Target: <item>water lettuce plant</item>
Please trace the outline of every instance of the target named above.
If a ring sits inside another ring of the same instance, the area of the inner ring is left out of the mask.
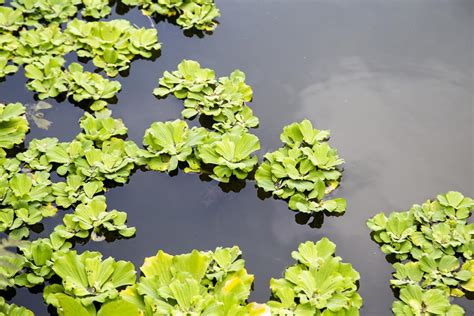
[[[17,72],[18,68],[17,66],[10,63],[8,58],[0,56],[0,78],[2,78],[8,75],[13,74]]]
[[[98,144],[102,142],[110,139],[113,137],[121,137],[127,135],[127,128],[121,119],[116,119],[111,116],[111,111],[107,110],[102,110],[104,111],[97,112],[93,115],[89,113],[85,113],[83,117],[80,120],[80,125],[83,130],[83,134],[82,136],[86,139],[91,140]]]
[[[7,289],[7,288],[15,286],[14,276],[23,269],[25,262],[25,258],[19,254],[14,251],[19,245],[20,241],[5,238],[0,241],[0,290],[2,291]],[[2,304],[0,301],[0,305]]]
[[[86,178],[80,175],[75,174],[67,175],[66,181],[56,182],[52,184],[52,192],[55,198],[55,204],[63,208],[69,208],[73,204],[77,202],[86,203],[92,200],[94,196],[103,192],[104,190],[104,185],[102,181],[86,181]]]
[[[125,183],[130,175],[135,166],[135,161],[138,154],[138,146],[133,142],[113,137],[109,140],[103,142],[99,145],[95,145],[92,141],[84,139],[79,134],[78,139],[68,143],[59,143],[50,150],[46,155],[49,162],[62,165],[56,171],[62,176],[73,174],[79,175],[90,181],[101,181],[110,180],[119,183]]]
[[[451,305],[448,298],[441,290],[433,289],[425,290],[416,285],[409,285],[401,289],[400,294],[400,300],[395,302],[394,302],[392,310],[395,315],[412,316],[418,315],[422,316],[437,315],[464,315],[464,310],[459,306],[455,304]]]
[[[244,261],[239,259],[241,252],[236,246],[232,248],[218,248],[213,252],[204,252],[195,250],[188,254],[172,256],[160,250],[155,257],[146,258],[141,270],[143,275],[137,283],[121,292],[121,298],[137,305],[144,315],[197,315],[201,314],[228,315],[246,315],[246,301],[249,295],[253,281],[253,275],[249,275],[244,267]]]
[[[134,266],[131,262],[121,261],[115,261],[111,256],[102,261],[102,253],[87,251],[79,254],[75,251],[70,251],[60,255],[54,262],[53,267],[54,272],[61,278],[61,284],[53,284],[46,287],[44,291],[45,302],[59,308],[58,294],[63,294],[75,299],[85,307],[93,308],[94,302],[103,303],[114,299],[118,297],[120,289],[128,285],[135,283],[136,273]]]
[[[109,0],[82,0],[82,4],[84,5],[84,9],[81,12],[82,16],[91,17],[97,19],[103,18],[107,16],[111,13],[111,8],[109,5]]]
[[[51,203],[54,199],[51,193],[51,182],[49,178],[49,173],[39,171],[31,174],[19,173],[2,175],[0,179],[1,188],[0,189],[0,204],[1,208],[0,219],[0,232],[7,232],[11,238],[20,239],[29,235],[30,231],[29,226],[39,223],[45,217],[53,216],[57,210]]]
[[[90,238],[93,240],[102,240],[104,233],[116,233],[123,237],[129,238],[135,234],[136,229],[132,227],[127,227],[126,223],[127,219],[127,213],[115,210],[107,211],[107,207],[104,196],[96,196],[89,201],[78,205],[72,214],[66,214],[63,218],[63,225],[56,226],[54,230],[57,235],[65,239],[71,239],[75,237],[80,238]]]
[[[90,106],[91,110],[96,111],[102,110],[107,104],[104,100],[112,99],[121,89],[121,84],[117,81],[113,81],[106,79],[99,74],[88,72],[83,70],[83,66],[77,63],[71,63],[65,73],[67,84],[67,95],[72,97],[73,100],[77,102],[88,100],[92,102]]]
[[[54,233],[50,237],[37,239],[31,242],[24,242],[19,245],[19,251],[25,260],[22,270],[15,274],[14,281],[17,286],[32,287],[44,284],[46,280],[48,280],[55,275],[55,273],[52,268],[53,264],[57,257],[67,252],[73,245]]]
[[[474,233],[474,227],[472,223],[468,223],[467,219],[474,208],[474,201],[458,192],[451,191],[443,195],[438,195],[436,200],[426,202],[422,205],[415,205],[406,212],[393,212],[388,217],[382,213],[378,214],[367,222],[368,227],[372,230],[374,240],[380,244],[383,252],[387,254],[393,254],[397,259],[402,260],[412,257],[419,260],[424,253],[443,253],[449,255],[460,253],[467,259],[472,259],[472,240]]]
[[[259,139],[256,136],[237,128],[224,134],[217,140],[210,143],[205,143],[199,146],[197,150],[199,158],[206,164],[211,165],[212,169],[210,177],[221,182],[225,183],[229,182],[230,178],[233,176],[238,179],[242,180],[247,178],[249,173],[253,171],[258,162],[258,158],[254,154],[260,147]]]
[[[400,300],[395,302],[392,309],[395,315],[464,315],[463,308],[450,303],[450,296],[458,297],[462,296],[467,292],[473,292],[474,272],[472,268],[473,262],[473,250],[474,224],[467,222],[474,208],[474,201],[458,192],[451,191],[437,196],[436,200],[429,200],[421,205],[414,204],[408,211],[400,212],[393,212],[387,216],[382,213],[377,214],[366,223],[372,231],[372,238],[381,245],[381,251],[399,261],[393,264],[395,271],[391,283],[392,287],[400,289]]]
[[[25,76],[30,80],[27,84],[27,88],[37,93],[39,99],[54,98],[67,91],[68,91],[68,84],[63,72],[62,67],[65,61],[62,57],[52,57],[47,55],[25,66]]]
[[[3,149],[10,149],[14,146],[22,143],[24,139],[26,134],[29,130],[29,125],[25,115],[25,107],[20,103],[16,103],[4,104],[0,103],[0,156],[1,158]]]
[[[24,21],[22,11],[17,9],[15,9],[10,7],[2,6],[0,8],[0,31],[3,32],[12,32],[16,31],[23,26]]]
[[[13,59],[15,63],[21,65],[26,64],[30,64],[35,61],[37,61],[42,57],[46,56],[53,57],[61,57],[73,50],[73,46],[71,44],[71,39],[67,34],[63,33],[58,25],[50,25],[46,26],[39,26],[35,28],[27,29],[22,29],[19,33],[18,42],[19,40],[19,47],[15,50]]]
[[[184,29],[189,29],[193,28],[198,30],[209,31],[214,30],[217,25],[216,18],[220,16],[220,13],[213,0],[160,0],[156,1],[150,0],[122,0],[123,3],[130,6],[139,6],[144,14],[148,16],[159,15],[169,17],[176,17],[176,23]]]
[[[224,133],[237,126],[241,128],[246,129],[257,127],[259,123],[258,119],[254,116],[252,110],[245,104],[252,100],[253,93],[251,87],[245,83],[245,74],[239,70],[235,70],[229,77],[223,77],[216,80],[214,71],[207,68],[202,68],[198,62],[190,60],[183,60],[178,66],[178,70],[171,72],[165,71],[162,78],[159,81],[159,87],[155,88],[153,92],[156,96],[163,97],[172,94],[179,99],[184,99],[184,109],[182,113],[183,118],[189,119],[201,115],[212,118],[213,121],[212,128],[219,132]]]
[[[27,25],[34,25],[44,21],[51,23],[59,24],[65,22],[76,14],[77,10],[76,5],[80,4],[82,0],[11,0],[11,5],[16,8],[26,16]]]
[[[129,21],[120,19],[108,21],[92,22],[87,22],[77,19],[75,19],[68,24],[65,32],[72,40],[74,44],[73,47],[79,57],[90,58],[95,66],[105,71],[108,76],[113,77],[117,76],[119,72],[128,69],[132,60],[137,57],[150,58],[154,52],[158,51],[161,46],[158,40],[156,29],[135,28]]]
[[[325,196],[333,191],[339,186],[341,175],[339,167],[344,161],[338,155],[336,150],[330,147],[327,141],[329,137],[329,131],[314,129],[309,119],[286,126],[280,138],[285,145],[277,151],[265,154],[264,161],[257,170],[255,176],[257,186],[267,192],[271,192],[276,197],[289,200],[289,209],[305,213],[310,213],[324,211],[339,213],[345,212],[346,202],[343,198],[325,199]]]
[[[97,111],[102,110],[107,104],[106,100],[113,98],[121,90],[121,84],[117,81],[113,81],[106,79],[98,74],[84,71],[82,66],[77,63],[71,63],[65,71],[63,66],[65,61],[62,57],[58,57],[43,56],[39,60],[25,66],[25,76],[30,79],[26,86],[31,90],[37,93],[39,99],[53,98],[63,94],[70,95],[75,102],[89,101],[90,110]]]
[[[147,151],[142,151],[141,155],[145,160],[148,167],[152,170],[172,172],[177,169],[180,162],[192,161],[196,159],[194,154],[196,146],[202,144],[207,135],[207,131],[203,128],[189,128],[186,122],[181,120],[177,120],[169,122],[154,122],[145,132],[143,143]]]
[[[297,260],[296,264],[286,269],[283,279],[271,279],[270,283],[273,299],[266,303],[270,306],[272,315],[359,315],[359,310],[362,305],[362,297],[357,293],[359,274],[350,264],[341,262],[341,258],[335,255],[336,245],[324,237],[316,243],[308,241],[299,245],[298,250],[292,253],[292,257]]]

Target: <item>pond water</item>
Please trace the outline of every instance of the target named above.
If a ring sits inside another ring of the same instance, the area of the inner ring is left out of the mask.
[[[474,0],[430,1],[258,0],[216,0],[221,12],[220,24],[212,35],[188,37],[176,26],[162,21],[156,25],[162,46],[161,55],[154,61],[139,60],[133,63],[128,76],[118,78],[122,85],[117,104],[111,107],[114,116],[122,118],[129,130],[129,138],[140,143],[146,128],[155,120],[173,120],[181,116],[182,103],[172,97],[158,101],[151,93],[163,71],[173,70],[182,59],[193,59],[216,71],[217,76],[226,76],[237,67],[247,74],[247,81],[254,89],[254,100],[250,105],[260,120],[260,127],[253,131],[261,140],[261,155],[280,146],[279,136],[284,125],[307,118],[318,128],[332,130],[331,143],[345,160],[342,185],[335,194],[347,199],[348,207],[344,217],[326,217],[310,226],[304,218],[289,210],[285,202],[258,196],[253,182],[247,182],[244,188],[223,189],[214,182],[202,182],[197,175],[179,174],[173,177],[155,172],[136,172],[125,186],[111,189],[107,194],[109,208],[127,211],[130,225],[137,228],[136,238],[112,242],[92,242],[78,249],[100,250],[104,255],[132,261],[139,268],[145,257],[154,255],[160,248],[172,254],[189,252],[193,249],[212,249],[218,246],[241,246],[248,271],[256,275],[251,299],[262,303],[270,297],[269,283],[270,277],[280,277],[287,266],[293,263],[290,254],[301,242],[328,237],[337,244],[337,254],[361,273],[360,293],[364,299],[363,315],[391,315],[390,308],[394,297],[389,285],[392,268],[376,243],[371,240],[365,220],[381,211],[403,210],[450,190],[457,190],[468,196],[474,196],[474,112],[473,76]],[[53,122],[48,131],[33,127],[27,139],[53,136],[69,142],[79,131],[78,120],[84,112],[66,101],[58,104],[51,100],[54,108],[45,112],[45,117]],[[0,95],[4,102],[34,103],[33,95],[24,86],[26,81],[21,71],[0,84]],[[40,294],[19,289],[12,301],[43,315],[47,313]],[[136,8],[121,16],[140,26],[150,26],[150,22]],[[466,309],[466,315],[474,315],[474,300],[461,299],[456,301]],[[58,218],[45,224],[45,232],[50,231]]]

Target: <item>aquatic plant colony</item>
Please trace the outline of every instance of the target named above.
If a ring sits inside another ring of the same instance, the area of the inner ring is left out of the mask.
[[[108,106],[122,88],[120,82],[112,79],[130,68],[136,58],[153,59],[161,48],[155,28],[138,28],[126,20],[98,21],[112,13],[108,0],[14,0],[0,6],[0,78],[4,80],[22,67],[28,80],[26,87],[39,99],[64,98],[86,110],[79,123],[82,130],[71,142],[60,142],[55,138],[35,139],[24,145],[29,128],[26,107],[19,103],[0,104],[0,232],[5,236],[0,243],[0,290],[19,287],[42,287],[45,302],[60,315],[338,315],[358,315],[363,303],[358,291],[359,273],[335,254],[336,245],[326,238],[303,243],[291,254],[296,264],[287,268],[282,278],[270,281],[271,299],[263,304],[248,301],[254,277],[246,271],[241,251],[237,246],[206,251],[195,250],[188,254],[172,255],[160,251],[154,256],[145,259],[139,274],[131,262],[103,257],[101,253],[89,251],[78,253],[74,248],[77,243],[134,237],[136,229],[127,225],[127,212],[108,209],[104,193],[117,184],[125,184],[136,168],[154,171],[196,173],[222,183],[255,180],[258,188],[288,203],[289,209],[304,213],[342,214],[346,208],[346,199],[328,197],[340,185],[343,161],[328,143],[329,131],[316,129],[308,119],[284,127],[281,135],[282,147],[266,154],[260,164],[256,154],[260,147],[259,138],[250,132],[260,124],[249,105],[253,93],[242,70],[235,70],[229,76],[217,77],[212,69],[204,68],[196,61],[184,60],[172,71],[165,71],[153,93],[160,98],[172,96],[183,101],[182,119],[153,123],[144,133],[142,146],[126,139],[127,129],[121,119],[114,118]],[[395,258],[392,286],[400,293],[392,309],[395,315],[464,315],[462,308],[450,303],[450,298],[474,291],[474,224],[469,224],[468,219],[474,207],[474,201],[456,192],[449,192],[421,205],[415,205],[408,211],[377,215],[367,223],[384,253]],[[186,30],[210,32],[217,26],[216,19],[220,13],[213,0],[122,0],[119,5],[138,8],[150,18],[167,20]],[[60,215],[62,221],[47,238],[33,238],[31,230],[45,218]],[[31,311],[0,298],[0,315],[34,315]],[[98,72],[87,72],[80,63],[90,60]],[[198,118],[207,123],[197,127],[189,127],[187,120]],[[75,52],[80,62],[67,63],[65,55]],[[43,123],[41,115],[35,115],[32,120]],[[53,173],[59,176],[59,182],[52,181]],[[39,103],[36,111],[48,107]]]

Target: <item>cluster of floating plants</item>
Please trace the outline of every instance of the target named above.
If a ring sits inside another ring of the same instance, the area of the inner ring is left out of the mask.
[[[358,315],[363,301],[357,291],[360,276],[357,271],[335,254],[335,244],[324,238],[317,242],[305,242],[291,255],[297,262],[285,271],[283,278],[270,280],[271,299],[263,304],[248,301],[254,278],[247,271],[238,246],[172,256],[159,250],[156,256],[145,259],[140,276],[131,262],[105,258],[98,252],[72,250],[77,244],[134,237],[136,229],[127,225],[127,213],[108,209],[104,192],[119,184],[125,184],[138,168],[170,173],[179,171],[197,173],[224,183],[255,179],[258,187],[278,198],[287,200],[290,209],[311,214],[318,212],[343,213],[347,202],[341,198],[326,198],[340,185],[342,160],[328,143],[329,131],[315,129],[308,120],[286,126],[281,136],[284,147],[265,155],[263,163],[258,167],[259,138],[248,131],[260,124],[249,105],[254,95],[242,71],[236,69],[227,77],[216,78],[214,71],[200,66],[197,61],[183,60],[173,72],[166,71],[153,92],[157,97],[166,97],[171,94],[183,101],[182,120],[155,122],[145,131],[142,147],[127,139],[127,127],[106,108],[121,89],[121,84],[96,73],[102,71],[111,78],[129,69],[132,62],[138,58],[152,59],[161,48],[155,28],[138,28],[126,20],[94,21],[110,15],[111,8],[109,0],[11,0],[8,6],[0,5],[0,79],[15,73],[23,66],[28,81],[26,85],[39,99],[67,97],[88,110],[79,121],[82,131],[70,142],[61,142],[56,138],[33,139],[24,147],[24,141],[29,128],[27,117],[36,121],[43,119],[19,103],[0,104],[0,234],[9,236],[0,242],[0,292],[17,287],[42,288],[44,301],[58,314],[83,316],[140,315]],[[473,201],[455,192],[449,192],[436,200],[386,218],[382,213],[368,222],[385,253],[394,255],[400,262],[395,264],[393,286],[400,289],[400,301],[394,303],[393,310],[396,315],[463,315],[462,308],[450,304],[449,298],[474,290],[473,225],[466,222],[474,205]],[[219,11],[212,0],[121,0],[120,5],[139,8],[147,17],[170,20],[186,30],[213,31]],[[43,219],[64,213],[62,220],[47,237],[35,239],[31,232],[40,232]],[[0,300],[0,315],[31,316],[32,312],[23,307],[7,303],[2,296]],[[74,51],[81,63],[90,60],[97,71],[89,72],[78,62],[66,63],[66,56]],[[198,118],[200,127],[190,127],[186,121]],[[35,109],[49,108],[39,104]]]
[[[257,185],[265,191],[270,192],[276,197],[283,199],[288,199],[290,209],[306,213],[311,213],[325,211],[332,213],[343,213],[346,208],[346,200],[342,198],[324,199],[325,196],[335,190],[339,185],[342,173],[339,167],[344,161],[338,155],[336,150],[330,147],[327,141],[329,137],[329,131],[314,129],[310,121],[304,120],[299,123],[294,123],[285,127],[280,139],[285,145],[277,151],[265,154],[264,161],[258,168],[255,175]]]
[[[201,172],[212,178],[227,184],[232,177],[239,180],[245,180],[255,168],[259,160],[254,154],[260,147],[259,139],[255,135],[248,133],[249,128],[258,126],[258,118],[254,117],[251,109],[245,104],[252,99],[253,91],[245,82],[245,74],[239,70],[235,70],[229,77],[223,77],[216,80],[213,70],[201,67],[197,61],[183,60],[178,66],[178,70],[171,72],[166,71],[159,81],[159,87],[154,90],[154,94],[160,97],[164,97],[171,94],[184,101],[185,108],[182,112],[183,118],[192,119],[199,115],[211,119],[210,130],[203,127],[189,128],[185,121],[177,120],[170,122],[155,122],[146,132],[143,142],[147,149],[142,155],[150,169],[169,172],[177,169],[179,163],[183,163],[185,172]]]
[[[393,265],[395,270],[391,284],[393,288],[399,291],[399,300],[394,302],[392,309],[395,315],[464,315],[464,311],[460,306],[450,303],[450,296],[458,297],[462,296],[467,292],[474,292],[474,224],[467,222],[474,207],[474,201],[458,192],[451,191],[445,194],[438,195],[435,201],[428,200],[421,205],[413,205],[408,211],[391,213],[388,217],[382,213],[376,215],[367,222],[368,227],[373,231],[373,239],[381,245],[381,250],[396,261]]]
[[[270,286],[274,298],[268,302],[273,315],[359,315],[359,310],[362,305],[362,299],[357,291],[360,275],[350,264],[341,262],[341,258],[335,255],[336,245],[324,237],[316,243],[308,241],[299,245],[298,251],[293,251],[292,256],[298,263],[286,269],[283,279],[271,279]]]
[[[174,18],[177,24],[184,29],[189,29],[193,28],[204,31],[212,31],[217,25],[216,18],[220,16],[220,13],[213,0],[132,0],[122,0],[123,3],[129,6],[138,6],[146,16],[152,16]]]

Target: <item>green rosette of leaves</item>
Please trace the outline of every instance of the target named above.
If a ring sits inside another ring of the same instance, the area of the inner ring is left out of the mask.
[[[115,210],[107,211],[105,196],[96,196],[86,203],[82,203],[77,206],[72,214],[66,214],[63,219],[63,225],[56,226],[54,231],[57,235],[66,240],[71,239],[75,237],[84,239],[89,238],[95,241],[99,241],[105,239],[104,235],[108,233],[115,233],[122,237],[129,238],[135,234],[136,229],[133,227],[127,227],[126,223],[127,219],[127,213]]]
[[[122,0],[123,3],[129,6],[139,6],[143,14],[147,16],[158,15],[170,17],[176,17],[176,23],[184,29],[195,29],[205,31],[213,31],[217,25],[216,18],[220,16],[220,12],[213,0]]]
[[[0,6],[0,30],[3,34],[3,32],[14,32],[19,30],[23,25],[24,21],[22,11],[17,9],[11,8],[12,7]]]
[[[423,289],[434,288],[442,290],[445,294],[458,297],[464,295],[464,290],[473,291],[472,287],[469,284],[474,278],[472,271],[470,270],[469,261],[462,266],[457,257],[447,255],[433,254],[425,255],[418,261],[410,261],[403,263],[398,262],[393,265],[396,271],[393,275],[395,277],[391,281],[392,287],[403,288],[409,285],[421,285]]]
[[[330,147],[326,141],[329,137],[329,131],[314,129],[310,121],[304,120],[300,123],[294,123],[286,126],[280,138],[286,145],[274,152],[268,153],[264,156],[264,161],[257,170],[255,176],[257,186],[267,192],[271,192],[276,197],[289,200],[289,209],[305,213],[311,213],[323,211],[338,213],[344,212],[346,208],[346,200],[341,198],[325,199],[325,196],[335,190],[340,184],[341,172],[338,168],[344,161],[338,155],[336,150]]]
[[[61,57],[44,56],[25,66],[25,76],[31,80],[27,84],[28,89],[37,93],[40,100],[52,97],[56,97],[63,93],[71,98],[76,102],[88,101],[91,110],[96,111],[102,110],[107,104],[106,100],[114,98],[121,88],[121,84],[117,81],[111,81],[104,78],[99,74],[83,71],[83,67],[77,63],[71,63],[66,71],[63,67],[65,60]]]
[[[229,131],[235,127],[247,130],[258,126],[259,122],[258,118],[254,116],[252,110],[245,104],[252,100],[253,93],[251,87],[245,83],[245,74],[239,70],[235,70],[229,77],[222,77],[216,80],[214,71],[207,68],[202,68],[198,62],[190,60],[183,60],[178,66],[178,70],[171,72],[166,71],[163,76],[159,81],[159,87],[152,92],[157,96],[162,97],[172,94],[179,99],[184,99],[184,109],[182,113],[183,118],[190,119],[198,115],[202,115],[209,117],[213,120],[212,129],[222,133]]]
[[[0,203],[2,207],[0,214],[0,231],[8,233],[11,238],[16,239],[20,239],[29,236],[30,231],[29,226],[39,223],[45,217],[49,217],[55,215],[57,210],[51,203],[55,199],[51,194],[51,183],[48,172],[36,172],[31,174],[17,173],[9,178],[4,175],[0,179],[1,190]]]
[[[82,16],[89,17],[91,17],[97,19],[103,18],[107,16],[111,13],[111,8],[109,4],[109,0],[82,0],[82,3],[84,7],[82,11],[81,12]]]
[[[96,146],[93,141],[86,139],[80,135],[79,139],[68,143],[59,143],[46,154],[49,162],[61,165],[57,169],[58,174],[62,175],[75,174],[80,176],[89,181],[101,181],[110,180],[119,183],[126,183],[131,173],[135,166],[135,162],[138,157],[138,153],[139,149],[135,143],[131,141],[126,141],[114,137]]]
[[[15,276],[14,280],[16,285],[20,286],[31,287],[43,284],[52,277],[55,273],[52,268],[55,260],[61,255],[65,253],[73,246],[63,238],[54,233],[48,238],[37,239],[31,242],[25,242],[19,246],[19,251],[25,260],[23,270]]]
[[[473,248],[474,224],[467,222],[474,207],[474,201],[458,192],[450,191],[445,194],[441,194],[433,201],[428,200],[421,205],[414,204],[408,211],[391,213],[388,217],[381,213],[376,215],[367,222],[368,227],[372,230],[372,238],[381,245],[381,250],[386,254],[395,257],[399,262],[394,263],[395,272],[391,281],[392,287],[400,289],[400,300],[395,302],[392,309],[395,315],[464,315],[464,311],[459,306],[450,304],[450,296],[459,297],[474,290]]]
[[[400,290],[400,300],[393,303],[392,310],[395,316],[423,316],[440,315],[457,316],[464,315],[464,311],[460,306],[450,303],[448,296],[441,290],[437,289],[424,290],[420,286],[414,285],[408,285]]]
[[[248,133],[244,130],[237,128],[222,135],[216,140],[206,141],[201,145],[197,147],[197,155],[205,164],[209,165],[212,171],[209,176],[216,180],[224,183],[228,183],[232,177],[241,180],[245,180],[254,169],[258,162],[258,158],[254,154],[260,147],[259,139],[255,135]]]
[[[117,76],[119,72],[128,69],[132,60],[137,57],[149,58],[152,57],[153,53],[159,50],[161,46],[159,42],[156,29],[135,28],[129,21],[121,19],[97,22],[87,22],[76,19],[69,23],[65,32],[74,42],[74,47],[78,56],[92,59],[94,65],[99,68],[104,70],[108,76],[113,77]]]
[[[410,256],[418,260],[427,253],[454,255],[459,252],[467,259],[472,259],[474,228],[474,224],[466,222],[474,207],[474,201],[457,192],[452,191],[443,195],[439,195],[435,201],[428,201],[422,205],[415,205],[407,212],[393,212],[387,218],[383,213],[379,213],[367,222],[368,227],[372,230],[374,240],[380,244],[383,252],[387,254],[394,254],[397,259],[402,260],[406,259]]]
[[[178,164],[186,161],[186,168],[193,167],[194,169],[196,164],[195,147],[202,144],[207,135],[207,131],[203,128],[189,128],[186,122],[181,120],[167,122],[154,122],[146,131],[143,140],[146,151],[142,151],[141,155],[145,160],[147,166],[152,170],[172,172],[178,168]]]
[[[16,252],[16,248],[20,245],[20,241],[5,238],[0,241],[0,290],[5,290],[10,287],[15,287],[15,281],[14,277],[22,270],[26,261],[24,257]]]
[[[220,16],[220,12],[218,8],[214,5],[214,0],[189,0],[184,2],[177,10],[179,15],[176,21],[176,23],[184,29],[195,29],[210,32],[214,30],[217,25],[215,19]]]
[[[55,204],[63,208],[69,208],[73,204],[78,203],[76,202],[86,203],[92,200],[94,196],[101,193],[105,190],[104,185],[102,181],[85,181],[85,178],[79,175],[73,174],[67,176],[66,181],[62,182],[57,182],[52,184],[52,192],[55,198]]]
[[[29,125],[25,115],[25,108],[21,103],[16,103],[4,104],[0,103],[0,155],[2,150],[3,149],[10,149],[14,146],[22,143],[24,139],[26,134],[29,130]]]
[[[54,98],[68,91],[68,82],[62,67],[65,61],[63,57],[42,56],[42,57],[25,66],[25,76],[30,80],[27,84],[28,89],[37,93],[39,99]]]
[[[129,287],[121,293],[121,297],[125,300],[133,303],[140,308],[143,315],[206,315],[210,314],[219,315],[248,315],[246,301],[249,295],[253,281],[253,276],[248,274],[244,267],[244,261],[239,258],[241,253],[237,246],[232,248],[218,248],[213,252],[204,252],[195,250],[191,253],[173,256],[160,251],[154,257],[146,258],[141,270],[143,275],[137,284]]]
[[[186,108],[182,113],[184,118],[190,118],[198,114],[200,110],[198,107],[199,101],[204,99],[206,95],[212,95],[216,81],[215,77],[215,73],[212,69],[202,68],[198,62],[190,60],[183,60],[174,72],[165,71],[162,78],[159,81],[159,87],[154,89],[153,94],[160,97],[164,97],[172,93],[177,99],[185,99],[187,103]]]
[[[292,252],[292,257],[297,260],[296,264],[286,269],[283,279],[271,279],[270,283],[273,299],[266,304],[271,308],[271,315],[359,315],[359,310],[362,305],[362,299],[357,291],[357,283],[360,278],[359,274],[350,264],[341,262],[341,258],[335,255],[336,246],[325,237],[316,243],[310,241],[300,244],[298,251]]]
[[[118,298],[120,289],[126,286],[134,284],[136,279],[136,272],[132,263],[124,261],[116,261],[110,257],[102,261],[102,253],[86,251],[78,255],[76,251],[69,251],[57,257],[53,265],[53,270],[61,279],[61,284],[55,284],[47,286],[44,291],[44,298],[47,303],[58,308],[61,306],[61,299],[64,295],[69,297],[80,303],[80,304],[94,315],[95,310],[94,303],[106,303]]]
[[[63,33],[58,25],[49,25],[47,26],[40,26],[30,29],[22,29],[19,33],[19,47],[14,53],[14,62],[17,64],[30,64],[41,59],[42,57],[47,56],[51,58],[56,57],[61,57],[74,50],[71,39],[67,34]]]
[[[91,102],[90,108],[94,111],[102,110],[107,104],[106,100],[113,99],[121,89],[121,84],[117,81],[113,81],[106,79],[99,74],[88,72],[83,70],[83,66],[77,63],[71,63],[68,67],[67,72],[65,72],[65,80],[67,81],[68,91],[67,95],[72,97],[73,100],[77,102],[81,102],[86,100]]]
[[[77,13],[77,5],[81,4],[81,0],[12,0],[11,5],[21,11],[26,16],[26,25],[36,25],[44,21],[49,23],[60,24],[67,21]]]
[[[94,141],[96,144],[100,144],[105,141],[110,139],[113,137],[124,137],[127,133],[128,130],[121,119],[116,119],[111,116],[111,111],[107,110],[102,110],[102,111],[94,113],[94,115],[87,113],[86,112],[80,121],[80,126],[83,130],[83,133],[79,137]]]

